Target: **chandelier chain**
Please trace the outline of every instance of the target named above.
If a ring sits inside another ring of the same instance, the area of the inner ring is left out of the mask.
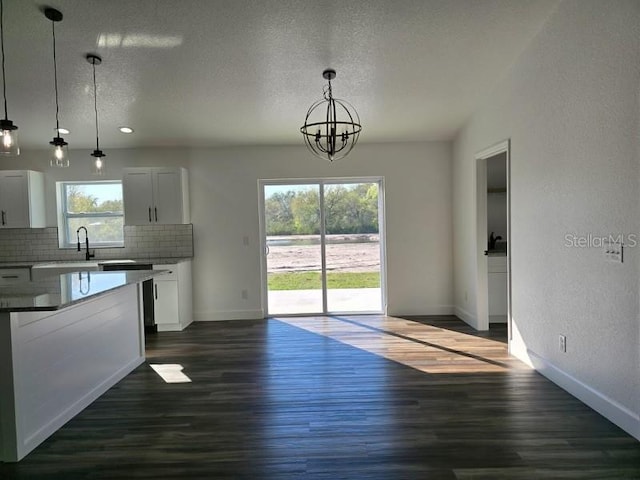
[[[323,87],[323,96],[325,100],[329,101],[333,98],[332,93],[332,91],[331,80],[328,80],[328,84]]]

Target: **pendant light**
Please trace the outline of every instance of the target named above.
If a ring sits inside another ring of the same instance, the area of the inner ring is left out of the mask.
[[[48,7],[44,9],[44,13],[47,19],[51,20],[52,26],[53,53],[54,75],[55,105],[56,103],[56,127],[55,129],[56,135],[49,144],[51,145],[50,162],[50,166],[63,168],[69,166],[68,143],[60,136],[59,117],[58,89],[57,74],[56,44],[55,29],[55,23],[61,21],[63,17],[61,12],[53,8]]]
[[[4,119],[0,119],[0,155],[7,156],[18,156],[20,151],[17,132],[18,128],[12,121],[8,119],[6,91],[5,64],[4,41],[3,0],[0,0],[0,47],[2,59],[2,74],[3,86],[4,108]]]
[[[323,78],[327,80],[328,84],[324,89],[323,99],[312,104],[307,113],[304,124],[300,129],[309,150],[318,157],[332,162],[346,156],[353,149],[357,142],[362,129],[357,111],[348,102],[333,98],[331,81],[336,78],[336,70],[326,68],[323,72]]]
[[[87,54],[86,57],[87,61],[92,64],[93,68],[94,103],[96,131],[96,149],[91,154],[94,159],[92,169],[92,173],[96,175],[104,175],[106,167],[106,163],[104,159],[106,155],[99,147],[99,135],[98,120],[97,97],[96,75],[95,70],[95,65],[100,65],[102,61],[101,57],[94,54]]]

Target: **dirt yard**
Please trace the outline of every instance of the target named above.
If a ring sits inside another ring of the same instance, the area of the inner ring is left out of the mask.
[[[346,243],[334,243],[342,240],[335,238],[330,238],[326,248],[327,271],[354,272],[368,272],[380,270],[380,247],[377,237],[367,239],[371,241],[357,243],[356,236],[339,235]],[[283,272],[312,271],[319,271],[321,266],[320,244],[305,245],[298,241],[288,245],[270,244],[267,259],[268,273]],[[274,243],[291,243],[284,240],[277,239]],[[308,241],[309,237],[302,241]]]

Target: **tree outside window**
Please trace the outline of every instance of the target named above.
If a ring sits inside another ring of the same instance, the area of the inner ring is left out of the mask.
[[[61,184],[62,202],[62,228],[58,228],[64,236],[62,240],[63,246],[75,246],[77,241],[77,229],[81,226],[86,227],[92,246],[98,247],[119,246],[124,246],[124,219],[122,193],[122,185],[120,181],[111,181],[107,182],[65,182]]]

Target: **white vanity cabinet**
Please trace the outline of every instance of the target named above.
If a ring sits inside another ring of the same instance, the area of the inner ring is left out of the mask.
[[[181,331],[193,322],[192,297],[192,262],[188,260],[173,264],[161,264],[153,265],[153,270],[170,270],[170,273],[154,277],[154,318],[158,331]]]
[[[507,275],[507,256],[488,256],[488,304],[490,323],[507,323],[507,294],[508,290]]]
[[[188,173],[186,169],[177,167],[126,168],[123,172],[123,185],[124,225],[186,224],[190,222],[188,180]]]
[[[0,170],[0,228],[45,228],[44,175],[40,172],[21,170]]]

